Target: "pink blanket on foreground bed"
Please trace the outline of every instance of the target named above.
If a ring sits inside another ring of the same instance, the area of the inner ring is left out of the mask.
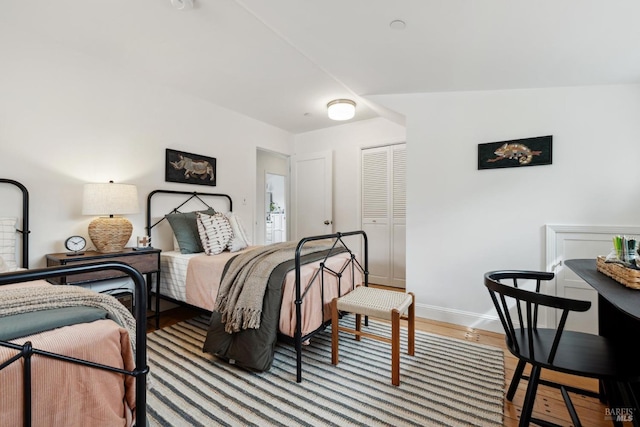
[[[222,254],[210,256],[206,255],[201,255],[191,258],[187,267],[186,280],[186,295],[187,303],[212,311],[220,284],[222,272],[227,261],[236,254],[224,252]],[[317,329],[322,322],[330,319],[331,313],[329,304],[334,297],[338,296],[338,279],[334,276],[325,272],[324,279],[324,303],[322,299],[320,276],[317,276],[308,293],[303,299],[302,310],[302,330],[303,336]],[[287,274],[283,292],[283,297],[280,315],[280,332],[288,336],[293,336],[296,328],[295,300],[295,270]],[[349,259],[349,254],[345,252],[332,256],[324,265],[335,271],[339,271]],[[302,283],[307,286],[319,267],[320,261],[303,265],[301,276]],[[350,266],[344,273],[340,282],[341,294],[348,292],[352,285]],[[364,282],[360,271],[356,270],[356,285]],[[324,307],[324,318],[320,307],[322,303]]]
[[[132,424],[132,417],[135,410],[135,379],[131,377],[34,355],[32,359],[32,420],[34,426],[128,426]],[[130,370],[134,369],[134,358],[128,331],[111,320],[100,320],[93,322],[63,327],[11,341],[20,345],[30,340],[35,348],[115,367]],[[23,361],[17,361],[0,371],[0,426],[14,426],[23,424]],[[17,354],[16,350],[0,347],[0,363]],[[51,286],[47,282],[41,281],[46,286]],[[36,285],[33,281],[26,286]]]

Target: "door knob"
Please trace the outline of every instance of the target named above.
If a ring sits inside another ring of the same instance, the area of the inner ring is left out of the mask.
[[[329,220],[325,220],[324,223],[326,225],[328,225],[332,223],[333,222]]]

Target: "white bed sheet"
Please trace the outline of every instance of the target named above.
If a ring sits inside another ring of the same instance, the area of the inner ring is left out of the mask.
[[[161,295],[169,297],[179,301],[186,302],[186,288],[185,288],[187,269],[190,259],[196,256],[202,255],[201,253],[189,254],[183,254],[179,251],[162,251],[160,259],[160,266],[161,270],[160,277],[160,289]],[[155,292],[156,285],[155,280],[151,288]]]
[[[222,271],[227,261],[231,258],[245,251],[256,247],[250,246],[243,250],[234,252],[225,251],[217,255],[208,255],[204,253],[184,254],[178,251],[162,251],[161,256],[161,274],[160,291],[161,295],[211,311],[220,283]],[[207,259],[207,271],[188,272],[194,269],[194,265],[189,266],[190,261],[195,258]],[[155,292],[155,282],[152,287]]]

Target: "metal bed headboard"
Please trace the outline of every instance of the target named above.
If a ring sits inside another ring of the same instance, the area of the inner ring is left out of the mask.
[[[206,206],[211,207],[201,197],[216,197],[227,198],[229,205],[229,211],[233,211],[233,203],[231,198],[228,194],[218,193],[210,193],[190,191],[165,190],[159,189],[149,193],[147,197],[146,222],[145,228],[148,236],[151,236],[151,230],[161,222],[166,219],[164,216],[153,224],[151,222],[151,205],[153,196],[157,194],[173,194],[189,196],[181,204],[174,208],[169,213],[179,212],[179,209],[190,201],[194,199],[198,200]]]
[[[30,232],[29,227],[29,194],[27,188],[20,182],[10,179],[0,178],[0,183],[12,184],[20,189],[22,193],[22,228],[15,230],[22,235],[22,249],[21,266],[24,268],[28,268],[29,264],[29,236]]]

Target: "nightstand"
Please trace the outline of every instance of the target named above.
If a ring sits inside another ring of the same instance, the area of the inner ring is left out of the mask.
[[[141,273],[147,275],[147,288],[151,287],[152,275],[156,274],[156,287],[159,288],[160,268],[160,249],[135,250],[131,248],[126,248],[119,252],[111,253],[102,253],[94,251],[86,251],[82,254],[64,253],[46,254],[47,266],[54,266],[91,263],[103,261],[115,261],[122,262],[136,269]],[[122,277],[129,277],[124,273],[113,269],[47,279],[55,285],[73,285],[93,288],[100,292],[107,292],[115,296],[122,303],[133,311],[131,304],[133,289],[122,288]],[[157,313],[152,316],[158,318]]]

